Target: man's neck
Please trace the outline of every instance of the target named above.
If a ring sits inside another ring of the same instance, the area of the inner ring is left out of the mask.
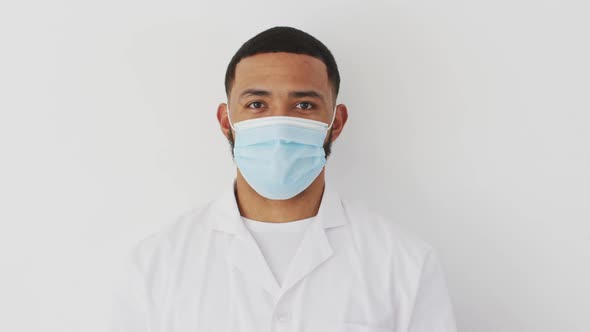
[[[324,169],[309,187],[294,197],[286,200],[271,200],[264,197],[255,192],[249,184],[245,180],[238,169],[236,180],[235,194],[240,213],[243,217],[254,220],[268,222],[288,222],[312,217],[317,215],[323,195],[325,183],[324,174]]]

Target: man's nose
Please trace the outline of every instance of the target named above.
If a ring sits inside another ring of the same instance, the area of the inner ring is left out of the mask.
[[[284,103],[282,103],[273,107],[273,111],[271,112],[273,116],[288,116],[292,115],[290,107],[286,104]]]

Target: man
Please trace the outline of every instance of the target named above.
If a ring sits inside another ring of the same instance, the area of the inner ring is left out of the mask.
[[[330,153],[331,143],[339,137],[347,121],[347,107],[336,103],[340,80],[338,69],[331,53],[321,42],[305,32],[289,27],[274,27],[258,34],[244,44],[232,59],[226,72],[225,86],[228,103],[218,105],[217,118],[222,132],[230,142],[238,173],[231,189],[202,208],[194,208],[184,213],[174,222],[138,243],[131,253],[125,281],[116,296],[111,331],[142,332],[299,331],[338,332],[444,332],[457,331],[442,267],[436,253],[430,245],[390,220],[368,210],[363,204],[342,199],[324,179],[325,163]]]

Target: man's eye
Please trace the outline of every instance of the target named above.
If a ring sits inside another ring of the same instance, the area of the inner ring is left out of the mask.
[[[254,106],[254,108],[258,108],[262,107],[262,103],[258,101],[254,101],[256,102],[253,102],[249,104],[248,103],[248,107],[250,107],[250,105],[257,105],[259,106]]]
[[[307,110],[309,110],[313,108],[315,106],[312,103],[308,102],[301,102],[297,104],[300,105],[304,105],[302,109]]]

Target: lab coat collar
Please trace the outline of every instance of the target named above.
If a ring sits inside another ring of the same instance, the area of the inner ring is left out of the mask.
[[[235,195],[235,179],[232,187],[212,203],[212,213],[210,217],[211,229],[231,234],[235,236],[229,247],[226,258],[233,265],[252,282],[257,283],[274,296],[279,296],[308,275],[319,265],[331,257],[334,251],[326,235],[326,229],[345,225],[347,222],[339,195],[328,183],[325,184],[321,202],[317,215],[305,233],[299,247],[292,260],[290,268],[286,275],[282,285],[277,282],[255,240],[241,218]]]

